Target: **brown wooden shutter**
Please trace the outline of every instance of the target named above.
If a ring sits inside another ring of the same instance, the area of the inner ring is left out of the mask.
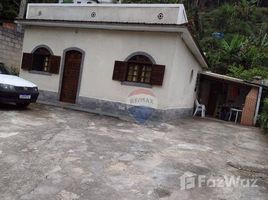
[[[49,58],[49,72],[55,74],[59,74],[60,64],[61,58],[62,57],[58,56],[51,55]]]
[[[127,73],[127,68],[128,64],[127,62],[119,61],[115,61],[113,75],[112,80],[125,81]]]
[[[161,86],[163,83],[164,76],[165,70],[165,66],[163,65],[156,65],[156,64],[152,66],[151,82],[152,85],[157,85]]]
[[[29,53],[23,53],[22,62],[21,68],[25,70],[30,70],[32,69],[33,59],[33,54]]]

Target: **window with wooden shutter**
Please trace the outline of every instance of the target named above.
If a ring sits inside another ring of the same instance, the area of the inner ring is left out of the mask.
[[[126,81],[131,82],[141,83],[150,84],[151,77],[152,65],[153,64],[143,63],[130,62],[128,63],[127,76]]]
[[[37,71],[49,72],[49,58],[51,55],[50,51],[46,48],[44,47],[40,47],[35,50],[33,54],[33,65],[32,70]]]
[[[153,64],[152,60],[148,57],[144,55],[138,55],[140,54],[132,56],[127,62],[117,61],[115,61],[114,71],[113,76],[113,80],[123,81],[130,82],[161,86],[163,83],[164,75],[165,71],[165,67],[166,66],[162,65]]]
[[[30,70],[32,69],[33,59],[33,54],[29,53],[23,53],[22,63],[21,68],[25,70]]]
[[[127,73],[125,81],[130,82],[148,84],[150,84],[151,78],[152,65],[153,63],[147,56],[138,54],[133,56],[128,59]]]
[[[49,72],[55,74],[59,74],[60,65],[61,57],[59,56],[55,56],[51,55],[49,58]]]
[[[112,79],[114,80],[121,81],[125,81],[126,78],[127,68],[128,63],[127,62],[119,61],[115,61],[113,75]]]
[[[164,76],[165,72],[165,66],[163,65],[156,65],[155,63],[152,67],[151,78],[151,85],[156,85],[161,86],[163,83]]]

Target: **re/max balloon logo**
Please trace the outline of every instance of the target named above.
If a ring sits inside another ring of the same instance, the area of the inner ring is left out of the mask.
[[[152,90],[148,89],[136,89],[129,94],[126,100],[127,105],[127,109],[129,113],[137,122],[142,124],[149,120],[152,115],[157,107],[158,104],[157,99]]]

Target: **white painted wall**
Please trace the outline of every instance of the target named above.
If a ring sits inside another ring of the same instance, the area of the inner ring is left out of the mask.
[[[186,45],[182,38],[178,35],[176,39],[176,49],[174,53],[174,60],[172,70],[172,74],[170,78],[170,83],[168,101],[168,109],[177,108],[192,108],[194,104],[196,98],[196,94],[195,89],[197,77],[198,72],[202,70],[200,65],[189,50]],[[190,80],[192,69],[193,71],[193,76],[192,80]]]
[[[128,94],[136,88],[132,86],[126,86],[117,81],[112,81],[112,76],[115,60],[123,60],[131,54],[138,51],[142,51],[146,52],[152,56],[158,64],[162,64],[166,65],[166,69],[163,86],[159,87],[153,86],[153,91],[158,98],[159,108],[165,108],[169,105],[166,99],[168,95],[169,82],[171,75],[171,69],[173,65],[173,56],[176,49],[176,33],[135,32],[119,31],[112,31],[81,29],[45,28],[35,27],[25,29],[23,52],[31,52],[37,45],[46,45],[50,47],[55,55],[62,55],[65,48],[76,47],[82,49],[86,52],[85,57],[80,92],[80,96],[102,99],[112,101],[125,103]],[[41,90],[46,90],[58,93],[60,77],[59,75],[53,75],[49,76],[29,73],[30,72],[21,69],[20,76],[37,84]]]

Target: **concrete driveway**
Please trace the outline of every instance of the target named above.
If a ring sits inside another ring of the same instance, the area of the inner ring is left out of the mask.
[[[114,200],[141,200],[162,199],[181,200],[200,199],[207,200],[268,199],[268,139],[256,128],[239,126],[234,124],[210,120],[192,119],[182,120],[172,124],[161,124],[144,126],[122,121],[108,117],[36,104],[25,110],[18,110],[12,106],[0,108],[0,200],[7,200],[21,199],[26,200]],[[226,180],[232,177],[242,180],[243,184],[224,185],[212,184],[215,179],[222,180],[225,175]],[[203,175],[199,182],[197,175]],[[187,181],[184,189],[183,179]],[[186,175],[186,179],[182,178],[181,175]],[[246,184],[250,178],[250,185]],[[195,180],[194,184],[191,180]]]

